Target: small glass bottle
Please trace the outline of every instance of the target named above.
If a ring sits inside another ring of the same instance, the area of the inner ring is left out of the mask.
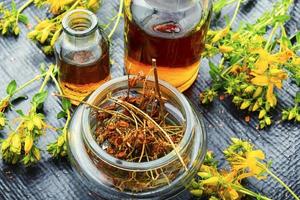
[[[107,38],[99,27],[97,18],[95,14],[85,9],[76,9],[66,14],[62,21],[63,32],[55,46],[56,61],[59,68],[59,82],[63,92],[67,96],[79,100],[83,100],[88,95],[102,84],[110,79],[109,47],[109,43]],[[73,101],[72,103],[77,105],[79,102]]]
[[[155,58],[157,62],[159,78],[170,83],[182,92],[192,85],[198,75],[201,55],[205,46],[205,38],[210,22],[212,4],[212,0],[125,0],[125,66],[128,74],[136,74],[143,71],[146,75],[151,68],[152,59]]]

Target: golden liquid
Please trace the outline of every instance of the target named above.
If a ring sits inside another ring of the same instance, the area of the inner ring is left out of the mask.
[[[101,85],[110,79],[110,68],[109,64],[108,47],[104,52],[100,58],[89,64],[83,66],[71,64],[69,61],[63,60],[58,59],[58,65],[60,69],[59,78],[59,83],[64,94],[71,99],[75,100],[70,102],[75,105],[76,105],[95,90]],[[80,63],[80,62],[89,61],[90,57],[93,57],[91,52],[80,51],[82,52],[77,52],[71,54],[70,57]]]
[[[197,20],[201,20],[201,7],[196,5],[192,9],[196,19],[190,17],[184,20],[176,22],[176,14],[173,19],[172,13],[168,14],[168,19],[161,19],[154,14],[144,17],[144,12],[149,8],[139,7],[137,2],[134,14],[130,13],[128,7],[132,6],[132,1],[127,3],[125,11],[125,67],[128,74],[137,74],[142,71],[146,76],[152,68],[152,58],[156,59],[159,78],[168,82],[174,86],[180,91],[184,91],[191,86],[198,76],[201,54],[204,50],[206,33],[209,25],[209,19],[207,19],[205,23],[196,24],[194,28],[186,25],[187,24],[193,24],[199,22]],[[140,19],[144,19],[141,21],[137,21]],[[184,27],[190,27],[187,29]]]
[[[198,74],[200,61],[197,62],[189,66],[179,67],[173,68],[175,67],[163,67],[161,66],[157,68],[159,76],[159,80],[160,79],[164,80],[170,83],[180,91],[182,92],[188,89],[193,83],[197,78]],[[138,74],[139,72],[143,72],[147,74],[151,71],[151,66],[136,61],[132,59],[128,56],[125,56],[125,64],[127,73],[132,74]]]

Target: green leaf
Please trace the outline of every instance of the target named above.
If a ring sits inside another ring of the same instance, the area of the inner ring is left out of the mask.
[[[10,82],[6,89],[7,94],[11,96],[13,96],[15,91],[16,91],[17,87],[17,84],[15,80],[14,80]]]
[[[289,20],[290,18],[290,16],[288,15],[282,15],[274,17],[274,19],[272,19],[279,23],[283,23]]]
[[[62,101],[62,107],[64,111],[66,111],[71,108],[71,104],[70,100],[69,100],[65,98],[63,98]]]
[[[218,75],[220,74],[220,70],[219,69],[213,62],[209,61],[210,70],[209,73],[212,79],[216,81],[217,81],[218,77],[219,77]]]
[[[11,7],[12,13],[17,14],[17,10],[15,1],[13,0],[12,0],[11,5]]]
[[[282,43],[286,45],[287,47],[292,48],[292,44],[290,40],[288,40],[290,39],[284,36],[282,36],[282,40],[281,38]]]
[[[25,116],[22,110],[16,110],[17,113],[21,116]]]
[[[296,40],[299,45],[300,43],[300,33],[299,31],[296,35]]]
[[[43,73],[41,74],[46,73],[47,70],[45,69],[47,68],[45,63],[41,63],[40,66],[40,72]]]
[[[46,100],[48,93],[47,91],[45,91],[35,94],[32,100],[32,103],[37,105],[37,106],[43,103],[44,103],[45,99]]]
[[[29,23],[28,17],[26,15],[22,14],[20,14],[18,20],[22,23],[26,25]]]
[[[297,92],[296,95],[295,99],[295,103],[298,104],[300,103],[300,92]]]
[[[63,118],[67,116],[67,113],[63,111],[59,112],[57,115],[57,119],[59,119]]]

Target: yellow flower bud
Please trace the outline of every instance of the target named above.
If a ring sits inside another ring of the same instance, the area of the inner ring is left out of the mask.
[[[218,184],[219,180],[219,178],[217,177],[212,177],[210,178],[202,181],[203,186],[204,185],[210,185],[214,186]]]
[[[259,117],[257,118],[262,119],[266,114],[266,110],[261,110],[259,114]]]
[[[252,85],[248,86],[247,86],[244,91],[247,93],[250,93],[254,91],[255,87]]]
[[[17,134],[15,134],[12,136],[10,150],[15,153],[18,154],[22,153],[21,152],[21,142],[20,135],[16,133]]]
[[[195,189],[197,190],[191,190],[190,192],[192,195],[197,197],[201,197],[203,193],[203,191],[199,189]]]
[[[221,39],[225,37],[228,33],[229,32],[229,28],[227,27],[217,32],[215,36],[213,37],[212,42],[213,43],[217,42]]]
[[[1,147],[2,153],[6,150],[7,150],[10,145],[11,139],[11,137],[8,138],[2,142]]]
[[[210,178],[211,176],[211,174],[206,172],[198,172],[197,175],[204,179]]]
[[[51,46],[55,46],[54,45],[60,35],[60,30],[57,30],[53,36],[50,43]]]
[[[31,134],[27,134],[25,139],[25,143],[24,148],[25,154],[28,154],[30,151],[33,145],[33,139]]]
[[[232,47],[223,45],[221,46],[219,46],[219,50],[223,53],[228,53],[234,50]]]
[[[34,30],[32,31],[27,34],[28,39],[29,38],[30,39],[34,39],[38,33],[38,31]]]
[[[33,154],[37,160],[40,160],[41,158],[40,152],[38,148],[33,148]]]
[[[14,33],[15,35],[19,35],[20,31],[20,29],[17,25],[14,29]]]
[[[40,43],[43,44],[47,39],[49,35],[50,31],[48,29],[44,29],[42,32],[41,38],[40,39]]]
[[[252,111],[254,111],[258,110],[258,109],[260,106],[259,101],[256,101],[252,109]]]
[[[26,124],[26,128],[30,131],[32,131],[34,128],[34,124],[32,120],[28,120]]]
[[[0,127],[3,126],[1,127],[5,126],[5,123],[6,121],[4,117],[0,117]]]
[[[43,122],[38,116],[34,116],[32,120],[32,121],[34,125],[35,126],[39,129],[42,129],[43,123]]]
[[[271,125],[271,121],[270,117],[267,117],[266,116],[265,121],[267,125]]]
[[[64,137],[65,136],[60,136],[58,139],[57,144],[59,147],[63,146],[64,142],[65,142]]]
[[[291,120],[295,118],[296,116],[296,112],[293,112],[293,109],[290,113],[289,111],[288,120]]]
[[[245,101],[241,104],[240,109],[243,110],[247,108],[251,105],[251,101]]]
[[[258,87],[255,91],[254,95],[253,93],[253,98],[256,98],[262,94],[263,88],[264,87]]]

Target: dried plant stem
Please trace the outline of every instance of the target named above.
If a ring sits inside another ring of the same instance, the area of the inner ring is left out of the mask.
[[[65,98],[70,100],[79,102],[88,106],[95,109],[100,111],[103,112],[113,115],[120,117],[124,119],[130,120],[134,122],[136,122],[131,119],[131,118],[121,113],[117,112],[104,109],[103,109],[99,107],[89,103],[85,101],[79,100],[68,96],[55,93],[54,93],[51,95],[58,97],[60,97]]]
[[[188,171],[188,169],[177,149],[174,143],[167,132],[158,124],[157,124],[155,120],[154,120],[147,114],[138,108],[131,104],[125,101],[118,99],[111,99],[113,100],[120,103],[137,112],[144,116],[144,117],[156,126],[160,132],[164,134],[165,138],[169,141],[172,146],[172,147],[177,155],[179,159],[186,171]]]
[[[163,103],[161,95],[159,86],[159,82],[157,68],[156,59],[152,59],[152,66],[154,70],[155,85],[156,91],[156,92],[158,96],[160,107],[160,117],[163,118],[164,114],[164,103]]]

